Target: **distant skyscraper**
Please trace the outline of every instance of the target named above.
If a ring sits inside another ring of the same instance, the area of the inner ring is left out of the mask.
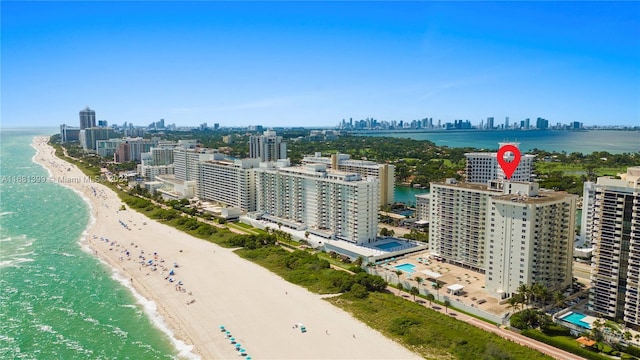
[[[505,119],[504,129],[505,127],[505,129],[509,129],[510,124],[509,123],[509,118],[508,115]]]
[[[82,109],[79,113],[80,123],[80,129],[82,129],[96,127],[96,120],[95,111],[90,109],[88,106],[83,110]]]
[[[263,161],[268,162],[273,162],[278,160],[287,158],[286,142],[282,142],[282,137],[276,135],[276,131],[268,130],[261,135],[256,135],[250,136],[249,145],[249,158],[259,158]]]
[[[545,130],[549,128],[549,121],[543,118],[537,118],[536,123],[536,128],[540,130]]]
[[[494,127],[494,118],[492,117],[488,117],[487,119],[486,128],[489,129],[493,129]]]

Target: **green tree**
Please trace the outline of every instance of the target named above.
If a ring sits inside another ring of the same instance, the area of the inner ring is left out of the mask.
[[[448,315],[448,307],[451,305],[449,300],[445,300],[443,303],[443,304],[445,307],[445,311]]]
[[[398,290],[398,296],[400,293],[400,291],[404,290],[404,288],[403,283],[402,285],[399,281],[396,285],[396,286]]]
[[[413,286],[410,290],[410,293],[413,297],[414,302],[415,300],[415,296],[419,294],[419,289],[417,287]]]
[[[423,283],[424,279],[422,277],[416,276],[414,279],[418,285],[418,289],[419,289],[421,284]]]
[[[563,306],[566,299],[566,297],[562,291],[557,291],[553,293],[553,298],[555,306],[560,307],[562,307]]]
[[[426,298],[429,302],[430,307],[432,305],[432,301],[435,300],[435,296],[434,298],[433,294],[430,293],[426,295]]]
[[[432,284],[432,286],[437,292],[438,302],[439,300],[439,289],[443,288],[442,287],[442,283],[441,285],[437,280]]]

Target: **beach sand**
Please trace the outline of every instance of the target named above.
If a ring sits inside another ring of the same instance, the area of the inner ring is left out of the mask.
[[[133,210],[119,210],[122,203],[115,193],[100,183],[85,181],[86,176],[74,166],[56,157],[47,137],[36,137],[33,145],[39,151],[33,159],[48,169],[54,181],[64,176],[69,180],[62,184],[79,192],[89,201],[94,220],[82,242],[89,245],[91,252],[109,264],[126,283],[131,283],[137,292],[157,305],[157,310],[176,338],[193,347],[190,352],[204,359],[233,359],[243,358],[218,327],[223,324],[252,359],[416,359],[420,357],[357,320],[349,314],[325,301],[319,296],[286,281],[265,269],[239,257],[230,250],[191,236],[148,218]],[[306,334],[294,326],[299,322],[307,328]],[[172,282],[165,278],[172,268],[175,273]],[[158,266],[144,266],[150,259]]]

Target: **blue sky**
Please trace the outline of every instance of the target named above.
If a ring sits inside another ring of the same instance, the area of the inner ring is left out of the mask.
[[[527,118],[545,117],[551,123],[577,121],[592,124],[640,125],[640,2],[213,2],[1,2],[1,46],[2,126],[55,126],[65,123],[78,126],[78,112],[87,105],[96,110],[97,118],[120,124],[126,122],[144,126],[161,118],[178,125],[219,124],[223,126],[253,125],[280,126],[332,126],[345,119],[413,120],[428,117],[449,121],[466,118],[475,124],[492,115],[500,124],[507,115],[512,122]]]

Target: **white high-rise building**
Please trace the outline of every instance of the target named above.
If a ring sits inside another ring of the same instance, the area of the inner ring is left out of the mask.
[[[582,211],[581,221],[580,236],[582,244],[587,246],[591,246],[592,242],[591,238],[592,234],[593,219],[595,210],[594,206],[595,200],[596,184],[593,182],[585,182],[583,186],[583,190]]]
[[[562,290],[572,284],[573,243],[575,234],[575,220],[577,196],[550,191],[538,192],[536,183],[530,183],[529,192],[523,184],[505,182],[504,195],[490,197],[488,205],[485,251],[486,281],[486,290],[495,296],[507,297],[516,292],[521,284],[541,284],[551,291]]]
[[[416,198],[416,217],[417,221],[423,221],[430,222],[430,212],[431,194],[420,194],[415,196]]]
[[[176,147],[173,151],[175,174],[176,180],[187,181],[197,181],[199,176],[199,169],[198,165],[200,161],[214,160],[214,150],[206,148],[190,148]]]
[[[592,261],[591,285],[588,309],[600,316],[616,320],[623,320],[629,327],[640,328],[640,167],[628,168],[627,174],[622,174],[621,179],[616,179],[609,177],[599,177],[595,186],[595,199],[593,203],[593,223],[591,227],[591,239],[594,249]]]
[[[302,164],[325,164],[328,168],[347,172],[358,173],[363,177],[372,176],[377,177],[380,181],[380,201],[381,205],[388,205],[393,204],[394,200],[395,180],[395,166],[388,164],[380,164],[373,161],[359,160],[352,160],[348,154],[332,154],[331,157],[322,157],[321,153],[317,152],[312,156],[303,156]]]
[[[379,180],[374,177],[362,178],[359,174],[328,170],[324,164],[309,164],[304,167],[279,167],[269,166],[264,163],[256,170],[256,185],[257,211],[262,212],[264,218],[297,229],[306,229],[310,232],[323,237],[343,240],[359,244],[375,241],[377,234],[379,200]]]
[[[466,167],[465,171],[466,181],[470,183],[486,184],[490,181],[495,180],[506,180],[506,177],[497,160],[497,152],[475,152],[473,153],[466,153]],[[521,159],[518,166],[512,175],[510,181],[520,181],[525,182],[532,181],[532,176],[534,155],[526,154],[521,154]],[[509,144],[519,147],[519,143],[499,143],[500,146]],[[510,160],[514,158],[508,154],[504,159]]]
[[[239,159],[232,161],[219,160],[211,161],[203,161],[199,163],[199,176],[197,186],[198,195],[199,199],[206,201],[211,201],[233,207],[236,207],[244,211],[249,212],[256,210],[256,194],[255,175],[253,169],[259,166],[260,159]]]
[[[251,135],[249,141],[249,158],[259,158],[265,162],[273,162],[287,158],[286,142],[283,142],[281,136],[277,136],[275,131],[267,130],[261,135]]]
[[[432,254],[448,262],[472,269],[486,274],[486,288],[493,296],[506,298],[516,291],[520,284],[542,283],[550,290],[559,290],[571,283],[572,258],[576,200],[577,196],[549,191],[539,191],[536,183],[527,182],[491,181],[488,186],[461,182],[450,179],[446,183],[431,183],[431,209],[429,249]]]

